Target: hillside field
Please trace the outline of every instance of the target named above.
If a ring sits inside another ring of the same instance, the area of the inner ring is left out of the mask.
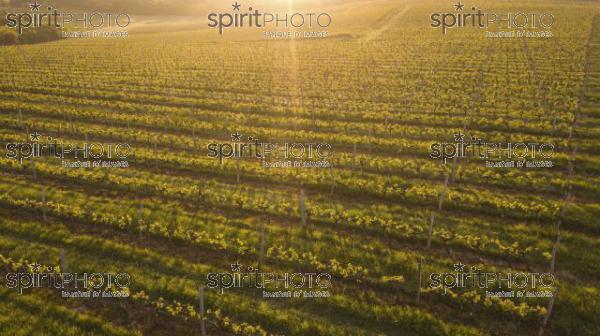
[[[167,7],[164,13],[143,13],[130,26],[127,38],[68,38],[46,43],[0,46],[0,335],[203,335],[259,335],[553,335],[600,336],[600,4],[592,1],[538,0],[466,2],[488,12],[550,12],[555,16],[551,38],[493,38],[476,28],[433,29],[431,13],[458,13],[454,2],[398,0],[304,1],[256,1],[255,8],[279,11],[313,7],[332,14],[332,23],[325,38],[267,39],[256,29],[226,29],[222,35],[206,26],[208,11],[231,12],[230,2],[204,3],[188,16]],[[37,264],[75,273],[128,273],[127,298],[67,298],[53,288],[9,289],[9,274],[34,272]],[[433,144],[455,143],[459,135],[492,143],[552,143],[552,167],[490,167],[479,158],[432,159]],[[431,274],[456,273],[460,269],[500,273],[552,274],[554,282],[546,288],[554,297],[491,297],[482,287],[446,288],[431,286]],[[55,157],[10,158],[10,144],[55,142],[129,144],[128,167],[71,167]],[[234,268],[250,274],[328,274],[327,297],[269,298],[258,288],[212,288],[209,274],[234,274]],[[266,161],[256,157],[214,158],[210,149],[255,142],[328,144],[327,167],[265,167]]]

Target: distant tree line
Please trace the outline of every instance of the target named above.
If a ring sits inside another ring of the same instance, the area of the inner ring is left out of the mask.
[[[57,40],[61,38],[61,31],[53,27],[49,27],[45,26],[33,28],[24,29],[22,34],[19,35],[15,29],[11,29],[6,26],[6,17],[7,13],[3,11],[0,11],[0,45],[32,44]]]

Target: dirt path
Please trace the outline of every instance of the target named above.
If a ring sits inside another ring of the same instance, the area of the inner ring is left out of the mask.
[[[377,38],[386,31],[394,25],[396,21],[410,9],[410,6],[406,5],[403,9],[399,11],[388,20],[383,25],[376,29],[366,34],[366,36],[362,39],[366,42],[372,41],[373,40]]]

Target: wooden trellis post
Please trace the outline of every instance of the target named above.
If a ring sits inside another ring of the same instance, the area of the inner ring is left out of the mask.
[[[42,187],[41,190],[41,196],[42,208],[42,212],[43,220],[46,221],[47,221],[47,214],[46,195],[46,187]]]
[[[37,172],[35,162],[33,159],[33,155],[31,158],[31,164],[33,177],[36,181],[37,179]]]
[[[423,261],[423,257],[421,257],[419,258],[418,269],[418,281],[417,296],[416,301],[418,305],[420,302],[421,291],[422,281],[422,271]]]
[[[18,111],[18,127],[22,129],[23,127],[23,118],[22,111],[20,108]]]
[[[300,209],[302,224],[304,226],[306,226],[306,219],[307,221],[305,202],[305,193],[303,189],[301,189],[300,194]]]
[[[138,204],[137,213],[137,221],[138,223],[141,222],[142,212],[142,204],[140,203]],[[133,207],[132,205],[131,207]]]
[[[329,171],[329,176],[331,180],[331,185],[330,194],[332,195],[334,194],[335,184],[335,178],[333,172],[333,166],[330,162]]]
[[[204,318],[205,313],[204,302],[204,286],[200,284],[199,289],[199,295],[198,293],[199,299],[199,310],[200,318],[201,330],[201,334],[202,336],[206,336],[206,330]]]
[[[353,170],[355,165],[356,151],[357,151],[356,148],[356,143],[353,143],[352,161],[352,168]]]
[[[428,234],[427,248],[430,248],[432,239],[432,235],[435,218],[435,211],[432,211],[431,214],[430,221],[429,225]]]
[[[437,210],[439,213],[442,209],[443,202],[446,194],[451,173],[449,173],[448,175],[447,173],[444,183],[444,187],[439,197]],[[432,211],[430,219],[430,222],[428,234],[427,248],[430,248],[432,239],[433,229],[435,218],[435,211]]]
[[[155,143],[154,141],[153,146],[155,157],[154,162],[155,160],[155,169],[158,169],[158,162],[156,158],[158,158],[157,147],[156,141]]]
[[[240,157],[238,156],[236,156],[236,183],[239,184],[240,182],[241,173],[240,164]],[[263,162],[263,166],[264,168],[264,164]],[[263,160],[264,162],[264,157]]]
[[[547,309],[547,313],[544,319],[539,331],[538,336],[543,336],[547,324],[551,315],[556,297],[558,293],[558,288],[555,288],[549,302]]]
[[[61,273],[68,273],[67,266],[67,260],[64,248],[63,247],[60,251],[61,270]]]
[[[555,269],[556,255],[560,244],[561,238],[560,231],[557,236],[557,239],[553,247],[552,254],[551,264],[550,269],[550,273],[554,274]]]
[[[266,241],[265,236],[265,225],[264,220],[261,224],[261,231],[260,233],[261,237],[260,242],[259,257],[258,268],[262,270],[262,267],[264,259],[264,253]]]
[[[372,145],[371,143],[372,139],[371,141],[372,135],[372,130],[373,129],[369,128],[368,133],[369,138],[368,143],[368,150],[370,155],[372,152]]]
[[[138,205],[137,214],[137,218],[138,232],[141,237],[142,231],[143,213],[142,214],[143,207],[141,203]]]

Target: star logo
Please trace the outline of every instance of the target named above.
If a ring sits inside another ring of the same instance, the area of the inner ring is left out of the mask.
[[[460,2],[458,2],[458,3],[454,5],[456,9],[456,11],[462,11],[464,6],[465,5]]]
[[[40,268],[40,264],[39,264],[36,262],[32,264],[31,263],[32,271],[37,273],[38,272]]]
[[[463,272],[463,270],[465,266],[465,265],[460,262],[458,264],[454,264],[453,266],[455,271],[458,272]]]
[[[460,133],[455,133],[454,136],[454,140],[457,142],[464,142],[464,139],[465,135],[459,132]]]
[[[231,264],[231,268],[232,272],[239,272],[241,270],[241,266],[242,266],[237,260],[235,264]]]
[[[40,139],[41,133],[40,135],[37,131],[34,133],[30,134],[30,137],[31,141],[39,141],[39,137]]]
[[[238,10],[239,12],[240,8],[241,4],[240,4],[236,1],[233,5],[232,3],[233,10]]]
[[[242,135],[237,132],[232,134],[231,135],[232,141],[240,141],[242,136]]]
[[[28,6],[30,6],[32,11],[39,11],[39,10],[41,6],[42,5],[36,2],[33,3]]]

